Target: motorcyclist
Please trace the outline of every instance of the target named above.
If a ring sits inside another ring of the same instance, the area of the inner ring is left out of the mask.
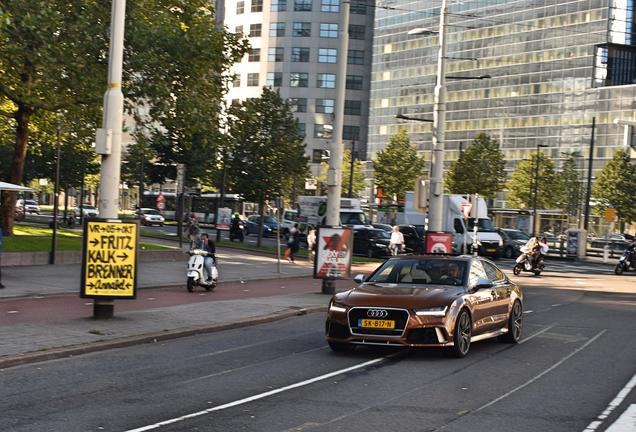
[[[230,228],[234,236],[240,236],[241,225],[241,221],[242,222],[238,213],[235,213],[233,218],[231,222],[231,226]]]
[[[543,263],[543,259],[544,255],[548,253],[549,248],[545,237],[541,236],[542,237],[531,237],[528,241],[521,249],[523,253],[521,257],[518,261],[519,262],[523,261],[524,259],[528,259],[532,266],[532,268],[536,268]]]
[[[209,237],[208,233],[202,233],[200,240],[195,247],[203,250],[208,253],[204,258],[204,266],[207,276],[207,282],[210,282],[212,279],[212,266],[216,261],[215,253],[216,251],[215,243]]]

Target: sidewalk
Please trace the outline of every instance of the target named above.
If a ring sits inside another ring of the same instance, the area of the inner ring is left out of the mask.
[[[277,262],[274,258],[227,250],[218,251],[220,275],[220,285],[211,293],[199,290],[189,294],[185,288],[185,261],[140,263],[137,300],[116,300],[114,318],[107,320],[92,319],[92,300],[79,298],[79,265],[35,266],[2,268],[2,280],[6,288],[0,290],[0,369],[22,364],[114,348],[221,330],[281,319],[301,314],[325,310],[331,296],[321,293],[321,281],[312,279],[312,267],[308,262],[281,263],[281,273],[277,272]],[[378,264],[353,265],[352,274],[371,272]],[[338,289],[345,289],[355,284],[350,280],[338,281]]]

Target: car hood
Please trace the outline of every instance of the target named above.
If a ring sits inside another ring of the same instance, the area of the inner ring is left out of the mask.
[[[464,288],[451,286],[439,285],[432,285],[424,287],[420,285],[396,284],[381,284],[365,283],[360,286],[336,295],[335,301],[340,302],[348,306],[377,306],[413,308],[444,306],[449,304],[456,298],[464,294]]]

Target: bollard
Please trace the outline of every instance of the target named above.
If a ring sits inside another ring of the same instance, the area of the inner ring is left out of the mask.
[[[336,282],[334,278],[329,278],[327,277],[323,279],[322,284],[322,294],[328,294],[332,295],[335,294],[336,290]]]
[[[609,254],[610,249],[608,245],[605,245],[603,248],[603,263],[607,263],[608,262]]]

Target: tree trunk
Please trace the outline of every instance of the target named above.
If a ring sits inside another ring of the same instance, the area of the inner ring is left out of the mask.
[[[259,198],[259,223],[257,241],[257,248],[260,248],[261,246],[263,234],[264,210],[264,195],[261,191]]]
[[[20,184],[22,180],[26,155],[29,129],[29,122],[33,110],[23,105],[18,105],[18,109],[15,114],[16,128],[16,132],[15,147],[8,182],[16,184]],[[4,236],[11,236],[13,233],[13,228],[17,196],[16,192],[3,191],[0,207],[3,209],[1,222]]]

